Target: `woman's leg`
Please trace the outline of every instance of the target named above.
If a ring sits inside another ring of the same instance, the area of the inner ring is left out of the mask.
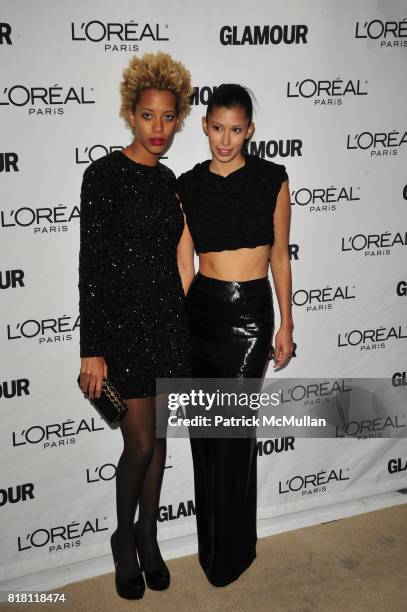
[[[163,562],[157,540],[157,519],[161,489],[162,484],[166,458],[167,441],[165,437],[160,437],[154,439],[154,449],[151,461],[147,469],[140,496],[138,522],[138,535],[143,554],[144,568],[148,571],[159,568]],[[157,425],[157,429],[163,436],[163,429],[166,418],[167,404],[167,396],[159,396],[155,398],[155,421]]]
[[[154,397],[135,399],[126,399],[128,410],[126,415],[120,422],[124,445],[123,451],[117,466],[116,479],[117,540],[118,544],[118,565],[120,573],[124,578],[135,576],[139,571],[139,567],[136,553],[133,527],[135,513],[148,467],[154,455],[155,441],[155,414]]]

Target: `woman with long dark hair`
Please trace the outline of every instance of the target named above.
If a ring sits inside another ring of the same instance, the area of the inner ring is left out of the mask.
[[[81,195],[80,249],[79,266],[81,389],[92,399],[100,396],[103,378],[108,376],[126,402],[128,410],[120,424],[124,447],[117,466],[116,481],[117,528],[111,538],[117,593],[126,599],[143,598],[145,587],[142,569],[150,589],[163,590],[169,586],[170,575],[157,543],[157,515],[166,454],[166,439],[155,435],[159,401],[156,395],[156,379],[189,376],[190,355],[184,293],[177,262],[177,247],[184,230],[184,217],[175,193],[175,174],[158,160],[169,147],[190,109],[191,82],[189,73],[183,65],[164,53],[149,54],[131,59],[121,84],[121,114],[133,132],[133,142],[121,151],[115,151],[92,163],[84,173]],[[137,505],[139,510],[137,523],[133,525]]]
[[[189,233],[184,235],[181,262],[184,285],[188,290],[187,301],[192,337],[192,376],[200,378],[263,378],[268,366],[274,330],[274,313],[273,296],[268,274],[270,264],[280,311],[280,326],[274,341],[274,367],[282,367],[288,362],[294,351],[291,303],[292,282],[288,247],[291,213],[287,174],[284,166],[246,153],[244,149],[254,130],[251,94],[241,85],[225,84],[216,89],[209,100],[206,115],[202,121],[204,131],[208,138],[212,158],[196,165],[177,180],[177,192],[181,201]],[[237,579],[256,557],[256,517],[257,471],[256,437],[251,435],[246,437],[190,437],[194,468],[195,494],[199,561],[209,581],[216,586],[224,586]],[[199,271],[194,277],[193,250],[199,254]]]

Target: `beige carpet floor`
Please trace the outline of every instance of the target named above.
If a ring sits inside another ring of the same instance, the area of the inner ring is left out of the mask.
[[[194,555],[167,562],[173,576],[169,591],[157,592],[146,590],[143,600],[133,601],[124,600],[115,595],[114,574],[110,573],[95,578],[69,584],[51,592],[65,592],[68,604],[57,606],[62,611],[111,612],[131,610],[154,612],[197,612],[201,611],[270,612],[407,612],[407,504],[301,529],[259,539],[257,549],[257,558],[249,569],[235,583],[222,588],[213,587],[206,579]],[[6,606],[22,612],[40,606]],[[41,606],[42,611],[52,606]]]

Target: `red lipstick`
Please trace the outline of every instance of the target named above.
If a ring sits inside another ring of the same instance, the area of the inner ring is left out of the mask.
[[[154,146],[163,146],[165,143],[166,142],[165,139],[155,138],[151,138],[153,139],[149,139],[150,144],[151,144]]]

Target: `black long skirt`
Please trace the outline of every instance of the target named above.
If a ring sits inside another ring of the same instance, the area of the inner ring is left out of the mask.
[[[204,438],[190,437],[194,471],[195,495],[199,561],[209,581],[216,586],[224,586],[236,580],[249,566],[256,557],[257,461],[257,439],[253,436],[242,438]],[[244,282],[223,281],[207,277],[198,272],[188,292],[186,302],[190,322],[192,346],[192,376],[200,378],[262,378],[267,368],[274,326],[274,315],[272,291],[268,277]]]

